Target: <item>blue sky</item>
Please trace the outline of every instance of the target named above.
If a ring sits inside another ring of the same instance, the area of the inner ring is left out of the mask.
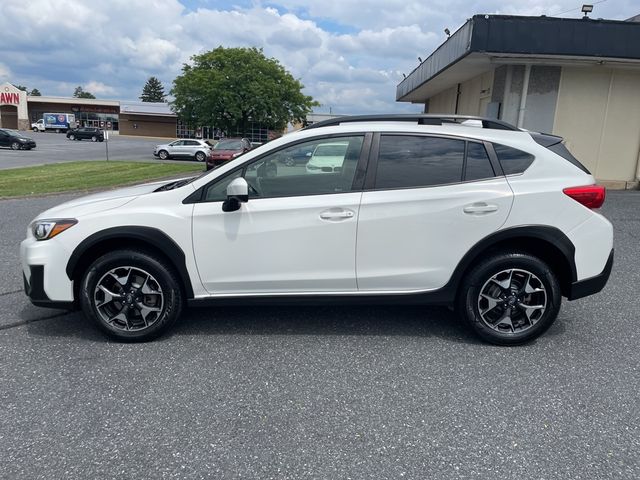
[[[351,113],[419,111],[420,106],[395,103],[395,87],[403,76],[418,65],[418,55],[424,59],[445,39],[444,27],[453,31],[476,12],[530,15],[559,15],[579,18],[581,2],[566,0],[531,0],[527,2],[498,0],[327,0],[319,1],[289,0],[116,0],[91,2],[76,0],[3,0],[3,13],[0,17],[0,80],[37,88],[45,95],[71,96],[75,87],[81,85],[99,98],[136,100],[148,76],[157,76],[169,91],[172,82],[192,55],[218,47],[254,46],[263,48],[266,55],[277,59],[305,85],[305,92],[320,102],[319,112]],[[607,0],[595,5],[593,16],[622,20],[640,13],[638,0]]]

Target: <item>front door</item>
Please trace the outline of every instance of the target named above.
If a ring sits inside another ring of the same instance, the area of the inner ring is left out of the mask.
[[[309,173],[304,164],[288,165],[285,161],[300,144],[267,155],[246,163],[208,186],[203,201],[194,205],[193,222],[193,247],[200,277],[206,289],[213,295],[305,293],[347,293],[356,291],[355,256],[358,211],[362,194],[360,188],[354,186],[356,167],[360,160],[364,136],[340,137],[342,160],[339,167],[330,172]],[[243,176],[250,186],[250,199],[236,212],[222,212],[222,202],[226,197],[226,186],[238,176]],[[336,142],[335,138],[304,142],[309,148]]]

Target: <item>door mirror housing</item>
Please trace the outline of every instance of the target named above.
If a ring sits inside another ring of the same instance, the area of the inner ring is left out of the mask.
[[[227,187],[227,200],[223,201],[222,210],[225,212],[229,212],[239,210],[242,203],[248,202],[249,197],[248,192],[249,188],[247,182],[242,176],[233,180]]]

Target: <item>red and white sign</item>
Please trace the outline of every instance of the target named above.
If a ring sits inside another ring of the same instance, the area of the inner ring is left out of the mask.
[[[1,93],[0,94],[0,104],[6,104],[19,105],[20,103],[20,95],[17,93],[11,93],[3,92]]]

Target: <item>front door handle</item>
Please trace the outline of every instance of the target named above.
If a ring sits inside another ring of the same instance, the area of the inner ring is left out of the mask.
[[[497,211],[498,209],[498,205],[492,204],[488,204],[485,202],[478,202],[468,205],[463,208],[464,213],[476,215],[481,215]]]
[[[320,218],[324,220],[341,220],[353,218],[356,214],[352,211],[347,209],[337,208],[326,210],[320,213]]]

